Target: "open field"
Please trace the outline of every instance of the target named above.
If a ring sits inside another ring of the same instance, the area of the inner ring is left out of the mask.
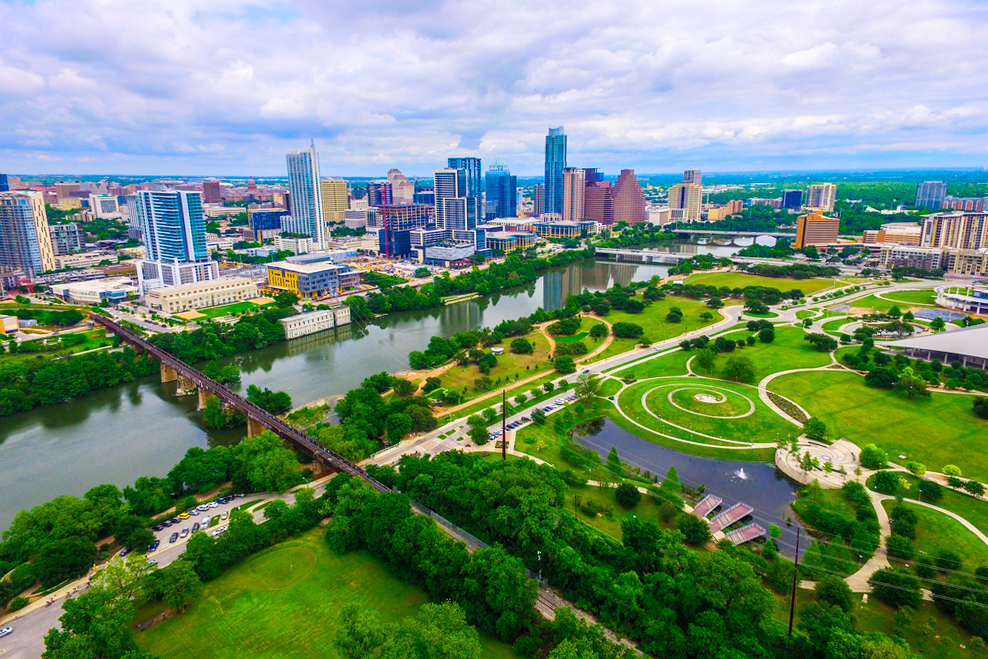
[[[82,342],[69,346],[59,347],[50,351],[29,352],[25,350],[14,354],[7,352],[0,354],[0,361],[11,362],[29,362],[33,363],[45,360],[63,358],[75,354],[100,348],[108,347],[113,345],[113,338],[107,338],[103,329],[98,329],[82,332],[63,333],[56,337],[52,336],[21,341],[19,345],[31,344],[35,342],[56,341],[65,337],[83,337]]]
[[[724,319],[716,310],[711,309],[701,302],[683,297],[669,296],[664,299],[648,305],[641,314],[631,314],[621,311],[613,310],[606,315],[606,320],[613,325],[620,322],[631,323],[641,326],[644,331],[643,335],[654,343],[705,327]],[[608,348],[591,361],[596,361],[631,350],[638,343],[637,339],[615,338]],[[681,323],[673,323],[666,320],[666,316],[672,307],[677,307],[684,313]],[[708,312],[712,314],[712,320],[703,320],[699,315]],[[641,300],[641,295],[635,298]]]
[[[916,527],[916,538],[914,542],[917,551],[915,561],[933,563],[940,552],[949,550],[957,554],[963,561],[960,570],[972,574],[977,567],[988,566],[988,546],[956,520],[936,511],[906,502],[902,504],[916,513],[918,520]],[[886,500],[881,503],[889,513],[898,503],[893,500]]]
[[[689,359],[696,354],[692,351],[684,351],[680,350],[667,355],[631,364],[612,374],[617,377],[623,377],[631,374],[640,379],[652,377],[671,375],[686,375],[688,371],[686,365]]]
[[[882,297],[908,304],[934,305],[936,300],[937,294],[933,289],[925,289],[923,290],[914,290],[892,291],[884,293]]]
[[[871,311],[884,313],[890,310],[894,306],[898,306],[903,313],[911,308],[918,310],[932,305],[932,302],[928,304],[924,304],[912,301],[890,301],[894,294],[890,292],[885,294],[891,299],[882,299],[872,295],[850,302],[851,307],[855,309],[865,309]],[[901,296],[912,292],[910,291],[900,291]]]
[[[392,576],[366,552],[352,552],[342,556],[330,551],[323,539],[324,530],[318,529],[261,552],[208,584],[202,597],[183,614],[171,618],[135,635],[141,647],[165,659],[201,656],[219,659],[279,659],[288,656],[299,659],[320,659],[336,656],[331,644],[337,628],[337,617],[344,606],[354,603],[376,610],[385,621],[414,615],[427,598],[422,591]],[[482,638],[487,659],[516,657],[509,647],[489,638]]]
[[[582,504],[592,501],[607,512],[592,516],[581,510],[577,515],[578,519],[619,540],[622,538],[621,525],[623,521],[635,518],[652,521],[664,528],[672,528],[675,524],[662,522],[659,513],[661,504],[649,495],[644,495],[636,507],[629,510],[620,506],[616,501],[614,488],[602,488],[594,486],[568,487],[566,494],[566,506],[571,513],[575,508],[575,497],[579,496]]]
[[[241,301],[233,304],[195,310],[211,319],[219,317],[228,316],[249,311],[253,311],[265,305],[259,305],[249,301]]]
[[[973,413],[971,396],[933,392],[931,398],[910,400],[899,392],[868,387],[860,375],[844,371],[819,371],[782,376],[772,382],[773,390],[797,402],[811,414],[827,424],[831,438],[844,437],[861,446],[872,442],[886,450],[893,461],[903,463],[908,459],[924,463],[931,470],[940,471],[945,464],[957,464],[969,477],[988,481],[988,447],[983,440],[988,424]]]
[[[497,366],[491,369],[488,377],[496,383],[512,382],[530,377],[553,368],[552,364],[548,362],[549,344],[546,338],[536,330],[524,336],[504,340],[501,345],[506,351],[497,358]],[[464,402],[488,392],[475,390],[474,381],[484,375],[475,363],[470,363],[466,366],[453,366],[441,376],[442,385],[459,393],[465,389]],[[535,346],[532,354],[515,354],[510,352],[510,343],[517,338],[524,338]]]
[[[685,283],[711,285],[719,287],[726,286],[732,288],[744,288],[748,286],[758,286],[775,288],[782,291],[788,291],[792,289],[798,289],[807,294],[811,294],[834,287],[834,279],[807,279],[775,278],[731,272],[701,273],[690,274]]]
[[[785,370],[826,366],[832,362],[829,353],[813,350],[809,342],[804,340],[805,332],[800,328],[788,326],[780,326],[775,329],[775,340],[768,344],[757,341],[753,346],[746,346],[731,353],[724,353],[717,356],[714,370],[709,372],[701,370],[694,361],[693,368],[695,372],[712,377],[723,378],[722,372],[728,360],[733,356],[749,358],[754,366],[755,376],[753,383],[758,382],[767,375]],[[744,331],[726,335],[726,338],[744,342],[751,333]]]
[[[988,502],[954,491],[946,487],[942,487],[943,496],[940,500],[933,502],[927,502],[959,515],[971,523],[984,533],[988,534]],[[900,478],[909,486],[899,491],[905,499],[920,499],[918,485],[921,479],[910,474],[900,473]]]

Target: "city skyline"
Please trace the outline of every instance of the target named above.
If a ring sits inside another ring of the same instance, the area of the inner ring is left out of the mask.
[[[775,2],[665,6],[630,1],[580,9],[556,4],[498,3],[496,25],[478,19],[494,8],[459,4],[362,5],[359,10],[306,2],[143,3],[40,0],[33,2],[0,2],[0,23],[5,26],[0,52],[0,91],[4,98],[0,171],[253,176],[279,175],[282,155],[315,139],[323,153],[326,176],[373,176],[395,166],[414,176],[433,171],[447,153],[488,160],[499,154],[519,177],[539,173],[546,128],[565,124],[569,140],[569,163],[597,165],[606,171],[672,172],[696,165],[707,171],[824,170],[984,166],[988,161],[987,128],[979,67],[988,47],[980,37],[988,17],[974,1],[938,0],[906,7],[888,2],[830,7]]]

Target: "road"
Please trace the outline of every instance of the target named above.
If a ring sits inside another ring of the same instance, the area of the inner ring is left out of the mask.
[[[59,627],[58,619],[63,613],[62,605],[69,594],[86,592],[88,578],[81,578],[52,595],[57,599],[53,605],[46,607],[43,600],[33,603],[16,614],[0,620],[0,627],[12,626],[14,633],[0,640],[0,659],[39,659],[44,651],[44,637],[50,629]],[[155,552],[147,555],[148,559],[157,560],[159,569],[179,559],[191,534],[191,527],[197,521],[202,521],[207,513],[203,513],[154,534],[161,542],[161,547]],[[256,501],[249,510],[254,511],[266,502],[279,498],[289,503],[293,502],[293,493],[295,489],[283,495],[271,493],[247,495],[243,498],[234,500],[209,511],[210,516],[222,516],[241,504]],[[314,487],[316,497],[322,496],[328,477],[301,487]],[[180,539],[173,544],[168,542],[171,534],[188,527],[190,534],[184,539]],[[263,522],[263,511],[254,514],[256,522]],[[210,532],[228,523],[227,519],[211,527]]]

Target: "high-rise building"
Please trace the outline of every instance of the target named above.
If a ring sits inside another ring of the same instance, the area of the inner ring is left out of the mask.
[[[550,128],[545,141],[545,196],[544,213],[562,213],[563,201],[563,171],[566,167],[567,149],[567,137],[564,132],[564,127]]]
[[[394,204],[393,191],[391,184],[386,181],[372,181],[367,183],[367,197],[368,205],[374,207]]]
[[[474,157],[448,157],[448,168],[464,170],[466,186],[465,196],[470,197],[480,197],[482,188],[481,173],[481,159]]]
[[[701,170],[692,168],[684,170],[683,181],[685,183],[690,183],[698,185],[702,185],[702,177]]]
[[[450,230],[468,230],[476,228],[479,213],[480,201],[479,197],[471,197],[467,195],[467,177],[466,170],[459,168],[447,168],[435,172],[435,213],[436,223],[439,228]]]
[[[0,192],[7,192],[10,188],[7,175],[0,172]]]
[[[940,209],[946,196],[947,184],[941,181],[926,181],[917,185],[917,189],[915,205],[918,208],[925,208],[935,210]]]
[[[781,207],[784,209],[798,209],[802,207],[803,203],[803,191],[795,189],[788,189],[783,191],[782,202]]]
[[[103,194],[91,194],[89,197],[89,207],[96,217],[102,219],[109,219],[118,218],[122,216],[118,203],[118,199],[115,195]]]
[[[700,220],[702,200],[702,186],[694,183],[681,182],[670,187],[668,194],[668,203],[673,221],[695,222]]]
[[[545,201],[545,184],[536,184],[533,193],[533,215],[537,217],[545,213],[546,212]]]
[[[611,183],[602,179],[591,182],[588,179],[584,193],[584,215],[585,219],[593,220],[607,226],[614,224],[614,212]]]
[[[387,177],[388,181],[391,185],[392,191],[393,202],[397,204],[407,204],[414,203],[415,184],[404,176],[400,170],[396,169],[392,169],[388,171]]]
[[[63,256],[82,251],[85,246],[85,233],[77,223],[65,223],[61,224],[50,225],[49,230],[54,256]]]
[[[318,154],[313,144],[308,150],[291,152],[287,156],[287,163],[291,204],[291,214],[283,224],[283,229],[287,232],[308,236],[313,239],[313,245],[316,250],[325,249],[325,221],[323,215],[321,180]]]
[[[976,250],[988,248],[988,213],[935,213],[924,218],[920,244],[924,247]]]
[[[203,210],[201,193],[189,191],[153,191],[143,190],[136,193],[136,210],[147,259],[138,262],[138,278],[141,292],[160,287],[217,279],[219,275],[217,263],[211,260],[206,246],[205,233],[205,215]]]
[[[832,183],[824,183],[820,184],[813,184],[808,187],[805,208],[808,210],[820,212],[832,212],[836,201],[836,185]]]
[[[345,219],[345,212],[349,207],[349,199],[346,181],[342,179],[337,179],[330,178],[321,180],[321,185],[324,220],[328,223],[342,223]]]
[[[496,218],[508,218],[517,216],[517,184],[516,177],[512,175],[500,158],[496,158],[486,175],[485,181],[486,195],[485,218],[489,219]]]
[[[642,189],[632,169],[623,169],[612,189],[614,222],[625,222],[629,224],[643,223],[647,221],[647,214],[645,208],[646,203]]]
[[[833,244],[837,242],[840,222],[839,218],[831,218],[818,213],[808,213],[797,218],[797,234],[793,249],[801,249],[808,246]]]
[[[39,192],[8,192],[0,192],[0,272],[11,272],[22,271],[30,277],[36,276],[43,272],[55,269],[55,262],[43,194]]]
[[[585,183],[585,173],[583,169],[577,168],[568,168],[563,171],[563,196],[562,219],[566,222],[574,222],[584,219]]]
[[[393,257],[405,257],[411,253],[411,231],[427,226],[433,223],[435,216],[435,211],[434,207],[424,204],[381,205],[377,210],[376,224],[381,228],[378,232],[379,244],[379,252]]]
[[[203,203],[207,204],[222,203],[222,190],[220,180],[205,180],[202,185],[202,195]]]

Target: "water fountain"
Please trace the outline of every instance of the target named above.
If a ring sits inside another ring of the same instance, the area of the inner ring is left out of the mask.
[[[739,468],[739,469],[734,471],[734,476],[741,480],[745,480],[749,479],[743,468]]]

